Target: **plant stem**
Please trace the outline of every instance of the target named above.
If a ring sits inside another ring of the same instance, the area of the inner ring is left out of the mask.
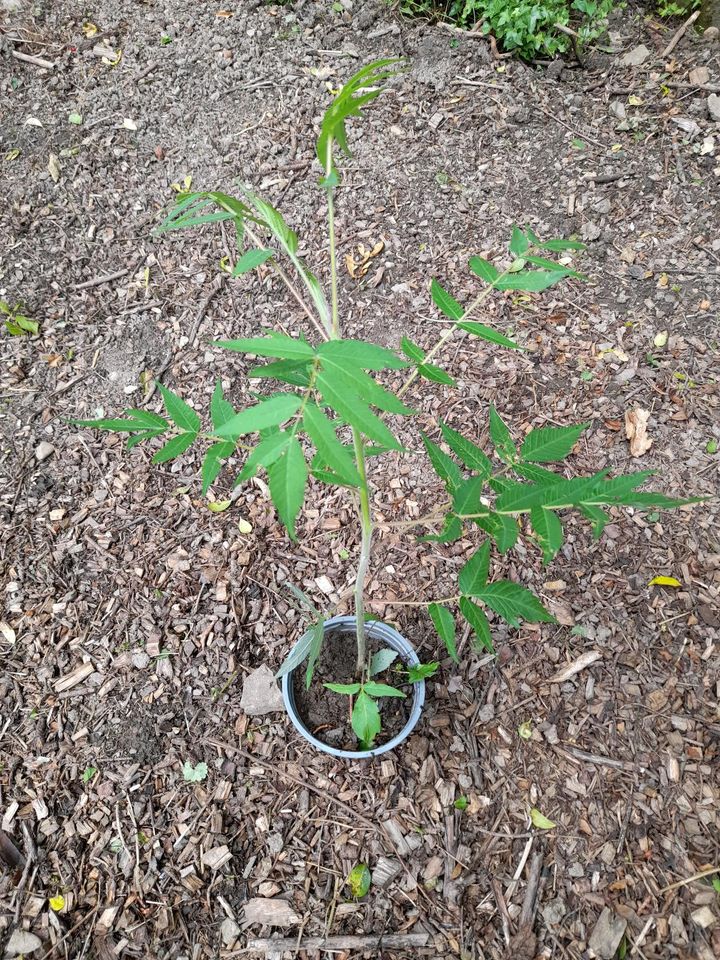
[[[355,606],[357,649],[357,675],[361,676],[365,666],[366,654],[366,641],[364,611],[364,585],[369,565],[373,528],[363,443],[361,435],[357,430],[353,429],[353,439],[356,463],[361,479],[361,484],[359,489],[360,505],[361,537],[361,548],[355,583]]]
[[[334,195],[334,186],[327,187],[329,246],[330,252],[331,286],[331,337],[340,338],[339,321],[338,296],[337,261],[335,230]],[[331,176],[332,170],[332,144],[331,140],[328,144],[325,172],[326,178]]]

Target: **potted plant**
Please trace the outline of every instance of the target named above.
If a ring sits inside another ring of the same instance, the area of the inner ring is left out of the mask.
[[[234,483],[246,483],[262,468],[267,474],[270,496],[292,540],[310,476],[322,484],[347,488],[356,502],[360,545],[351,616],[328,618],[298,588],[292,590],[312,622],[280,668],[286,707],[297,729],[319,749],[344,757],[369,757],[397,746],[417,724],[424,697],[424,681],[439,665],[419,663],[411,645],[392,627],[366,615],[364,588],[371,558],[374,522],[368,475],[370,459],[391,451],[406,452],[387,419],[415,415],[405,396],[422,381],[453,390],[456,381],[435,362],[458,332],[510,349],[522,349],[512,339],[475,319],[485,299],[495,291],[542,291],[568,278],[582,278],[568,259],[584,246],[575,240],[541,240],[529,229],[514,228],[508,246],[513,259],[505,270],[479,257],[471,257],[468,268],[485,284],[476,298],[465,308],[434,279],[429,292],[446,325],[435,342],[424,348],[403,336],[398,351],[343,336],[338,294],[338,263],[335,230],[335,199],[340,183],[336,149],[349,156],[345,125],[403,68],[400,59],[383,59],[362,68],[340,90],[325,113],[317,141],[317,158],[324,171],[319,183],[326,199],[329,250],[329,296],[298,254],[298,237],[275,208],[246,188],[238,198],[216,191],[183,194],[159,229],[159,233],[229,220],[235,227],[239,257],[229,271],[236,278],[266,263],[275,272],[301,310],[310,335],[270,331],[247,338],[216,342],[216,346],[260,359],[246,373],[265,388],[254,404],[238,413],[217,384],[210,405],[211,430],[204,432],[199,414],[176,394],[158,383],[166,415],[145,409],[128,409],[123,418],[74,421],[83,426],[128,433],[128,447],[164,438],[152,461],[166,463],[200,442],[206,445],[201,471],[203,495],[215,483],[224,464],[242,453],[245,461]],[[416,522],[430,531],[418,539],[442,544],[457,540],[468,526],[485,536],[460,571],[454,596],[421,600],[451,659],[457,660],[454,607],[471,626],[476,649],[493,652],[489,614],[517,627],[521,621],[552,622],[553,618],[535,595],[518,583],[491,575],[492,546],[502,553],[512,549],[521,534],[531,539],[549,563],[564,542],[560,512],[575,507],[589,520],[597,537],[610,518],[603,507],[663,508],[689,503],[638,490],[651,474],[646,471],[610,478],[606,469],[588,477],[569,478],[546,467],[569,456],[585,425],[533,429],[518,446],[498,412],[489,408],[490,456],[471,438],[440,422],[440,436],[447,449],[423,434],[422,441],[430,463],[447,490],[444,504]]]

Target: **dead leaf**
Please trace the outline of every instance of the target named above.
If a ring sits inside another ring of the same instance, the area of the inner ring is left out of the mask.
[[[280,899],[252,898],[244,904],[244,921],[246,925],[259,924],[283,927],[298,925],[301,920],[287,901]]]
[[[129,118],[124,118],[122,124],[123,128],[132,131],[137,131],[137,123],[133,119]]]
[[[368,272],[370,267],[370,261],[381,253],[384,249],[385,243],[381,240],[368,251],[361,243],[357,248],[357,259],[354,253],[346,255],[345,261],[348,272],[353,279],[358,280],[362,279]]]
[[[636,408],[632,411],[626,411],[625,416],[625,430],[627,439],[630,441],[630,452],[633,457],[639,457],[648,452],[654,441],[647,436],[647,427],[650,416],[650,412],[641,408]]]
[[[60,176],[60,169],[57,156],[51,153],[49,156],[48,169],[53,182],[58,183]]]

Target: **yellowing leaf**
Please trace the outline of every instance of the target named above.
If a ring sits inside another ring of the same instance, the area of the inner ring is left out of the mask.
[[[349,872],[346,882],[350,889],[352,896],[356,899],[363,897],[369,890],[371,883],[371,872],[365,864],[358,864]]]
[[[252,532],[252,525],[245,519],[242,518],[238,520],[238,529],[241,534],[248,534]]]
[[[4,158],[7,163],[16,159],[20,156],[21,152],[21,148],[13,148],[8,151]]]
[[[183,181],[183,186],[179,183],[175,183],[171,184],[171,189],[179,193],[189,192],[191,187],[192,181],[192,176],[186,175]]]
[[[653,586],[656,585],[677,588],[682,586],[681,581],[673,577],[660,575],[655,577],[650,581],[649,586]]]
[[[518,730],[518,734],[522,739],[526,740],[530,740],[532,736],[532,725],[530,721],[525,721],[519,725]]]
[[[231,504],[230,500],[211,502],[207,505],[211,512],[215,513],[219,513],[223,512],[228,509]]]
[[[85,22],[82,27],[85,37],[89,39],[96,35],[98,32],[98,27],[94,23],[90,22]]]
[[[556,827],[556,823],[550,820],[546,817],[536,808],[532,808],[530,812],[531,819],[533,826],[539,829],[552,829]]]
[[[660,348],[664,347],[667,343],[668,339],[668,331],[664,330],[655,335],[654,340],[654,346]]]
[[[65,903],[65,899],[62,894],[58,894],[49,899],[49,904],[52,910],[56,912],[63,910]]]
[[[628,104],[632,106],[639,106],[643,105],[644,101],[639,97],[635,95],[630,95],[628,98]]]

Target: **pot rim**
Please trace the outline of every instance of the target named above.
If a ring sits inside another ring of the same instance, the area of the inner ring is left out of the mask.
[[[410,715],[402,730],[387,742],[368,750],[346,750],[334,748],[313,735],[298,714],[292,681],[295,669],[282,677],[282,692],[286,710],[294,726],[303,738],[319,750],[338,758],[349,759],[369,759],[389,752],[406,740],[419,721],[425,697],[425,679],[417,681],[413,684],[413,697]],[[394,627],[377,620],[366,621],[366,628],[368,635],[385,643],[399,654],[405,664],[409,666],[419,665],[420,661],[412,646]],[[343,628],[343,632],[354,632],[356,621],[354,616],[341,615],[330,618],[323,623],[324,633],[333,628]]]

